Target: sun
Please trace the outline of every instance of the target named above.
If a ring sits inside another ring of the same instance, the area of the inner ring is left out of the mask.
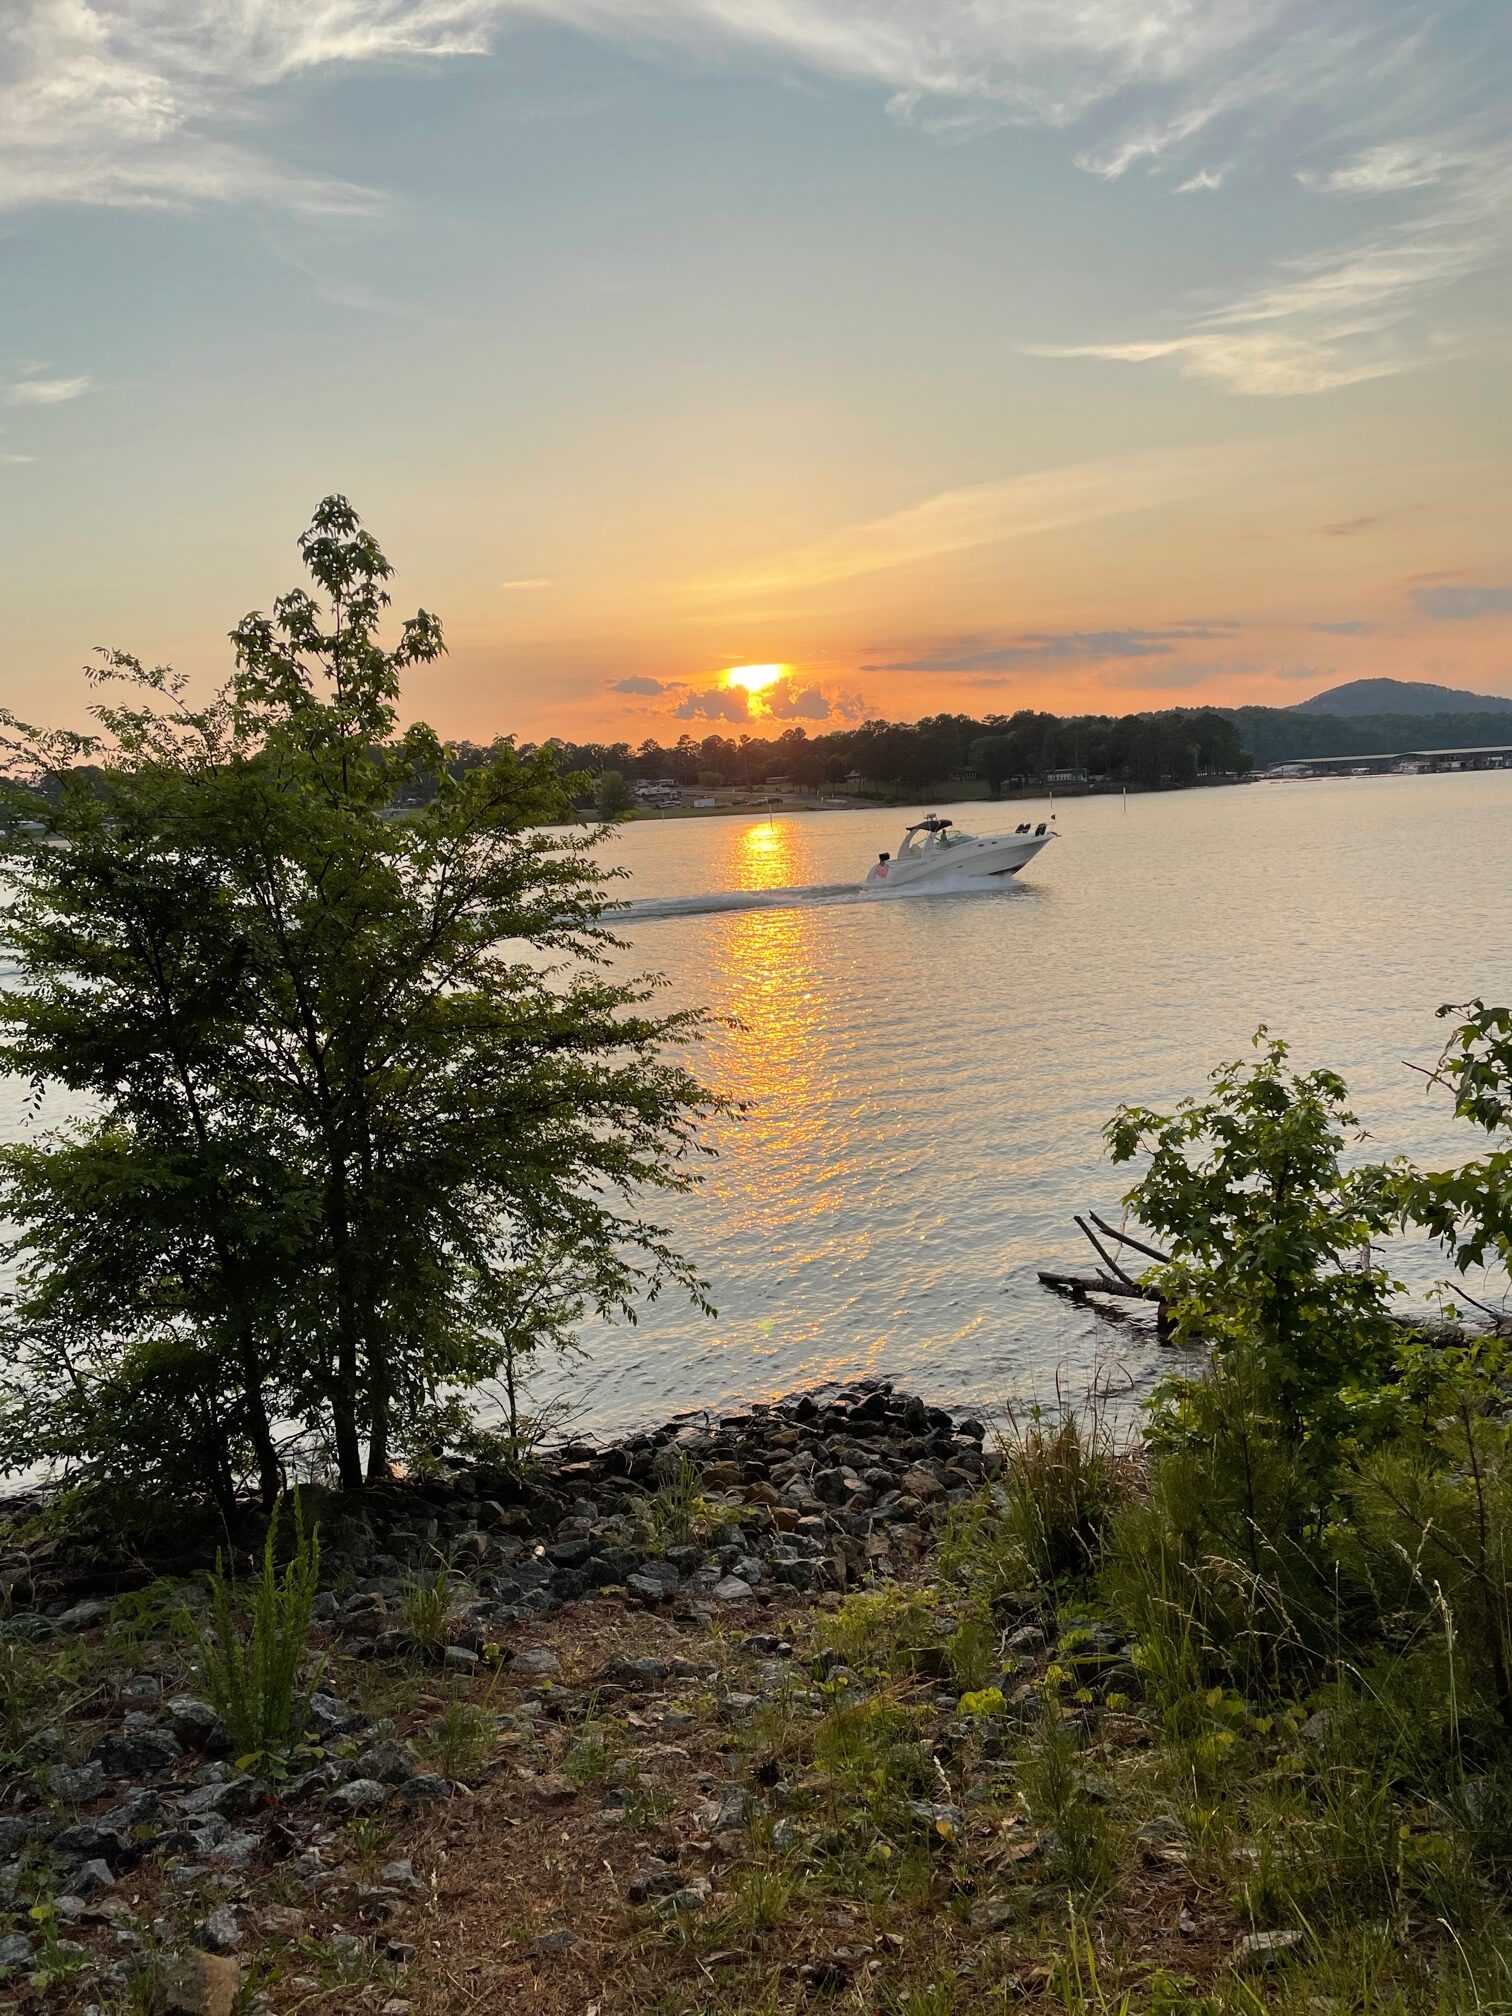
[[[725,688],[741,688],[753,695],[763,693],[784,677],[788,669],[783,663],[745,665],[729,668],[721,675]]]

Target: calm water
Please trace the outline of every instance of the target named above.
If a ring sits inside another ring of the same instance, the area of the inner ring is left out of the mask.
[[[636,907],[623,927],[633,964],[665,973],[675,1002],[703,1002],[742,1025],[712,1045],[706,1065],[718,1085],[751,1105],[746,1119],[719,1129],[720,1157],[701,1192],[663,1213],[710,1280],[717,1321],[662,1300],[634,1328],[590,1332],[591,1376],[571,1381],[598,1429],[869,1372],[888,1372],[934,1397],[985,1405],[1081,1381],[1099,1364],[1147,1386],[1164,1356],[1146,1328],[1103,1323],[1039,1288],[1037,1267],[1090,1259],[1070,1215],[1089,1206],[1113,1217],[1127,1176],[1102,1159],[1099,1128],[1122,1099],[1161,1104],[1192,1091],[1264,1021],[1292,1042],[1296,1062],[1342,1070],[1376,1151],[1451,1158],[1477,1145],[1402,1060],[1433,1061],[1441,1034],[1434,1008],[1476,994],[1512,998],[1512,773],[1286,784],[1060,804],[1060,838],[1007,890],[855,900],[827,894],[897,842],[905,815],[884,811],[634,824],[614,838]],[[968,831],[1013,826],[1031,807],[957,807]],[[1397,1256],[1418,1293],[1443,1267],[1430,1251]]]
[[[1051,1391],[1058,1375],[1079,1390],[1095,1367],[1148,1387],[1165,1356],[1140,1322],[1108,1325],[1039,1288],[1037,1267],[1088,1262],[1071,1213],[1091,1207],[1111,1217],[1129,1177],[1102,1159],[1099,1128],[1121,1100],[1160,1104],[1199,1089],[1210,1066],[1241,1051],[1261,1020],[1290,1039],[1299,1065],[1327,1063],[1346,1074],[1375,1151],[1452,1159],[1479,1146],[1401,1060],[1432,1061],[1438,1050],[1437,1004],[1477,994],[1512,999],[1512,773],[1288,784],[1060,804],[1060,837],[1007,889],[863,899],[835,892],[898,840],[906,814],[840,812],[634,824],[614,836],[613,852],[629,871],[626,965],[665,973],[673,1003],[702,1003],[739,1023],[713,1041],[703,1062],[714,1083],[749,1104],[747,1118],[718,1128],[719,1155],[698,1195],[667,1201],[662,1215],[705,1272],[720,1314],[711,1322],[670,1297],[647,1308],[638,1326],[587,1331],[590,1364],[569,1379],[587,1426],[602,1430],[882,1371],[938,1399],[980,1406]],[[967,830],[993,831],[1045,806],[957,807]],[[1399,1256],[1406,1279],[1421,1294],[1443,1264],[1423,1251]],[[0,1128],[21,1131],[21,1086],[0,1084]]]

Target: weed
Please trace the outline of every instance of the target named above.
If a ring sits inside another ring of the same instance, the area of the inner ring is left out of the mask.
[[[281,1576],[275,1564],[278,1511],[269,1522],[260,1572],[252,1597],[250,1620],[242,1619],[236,1586],[223,1575],[219,1563],[210,1584],[212,1611],[210,1634],[201,1638],[200,1651],[208,1695],[225,1723],[241,1767],[280,1771],[303,1732],[305,1706],[317,1675],[301,1694],[300,1673],[306,1654],[319,1575],[318,1529],[306,1535],[297,1491],[294,1496],[295,1539],[292,1557]]]
[[[606,1723],[590,1720],[582,1725],[569,1744],[563,1760],[564,1775],[574,1784],[580,1786],[603,1782],[609,1775],[618,1757],[618,1746],[614,1740],[614,1733]]]
[[[934,1606],[928,1593],[895,1587],[876,1591],[865,1591],[846,1597],[835,1612],[821,1621],[817,1636],[820,1645],[836,1653],[846,1665],[861,1671],[902,1672],[916,1670],[924,1653],[939,1646],[940,1634]]]
[[[634,1511],[647,1551],[660,1553],[672,1546],[705,1543],[722,1530],[738,1524],[738,1516],[729,1508],[711,1501],[703,1491],[700,1472],[686,1456],[679,1455],[675,1470],[663,1477],[654,1490],[639,1501]]]
[[[424,1651],[432,1655],[439,1654],[452,1637],[458,1618],[454,1569],[448,1560],[428,1573],[413,1573],[405,1578],[400,1595],[400,1613],[409,1636]]]
[[[769,1863],[749,1866],[738,1871],[731,1885],[725,1917],[730,1927],[751,1932],[772,1929],[785,1922],[792,1905],[795,1887],[792,1877],[779,1865]]]
[[[1075,1727],[1053,1706],[1047,1708],[1040,1730],[1019,1758],[1017,1778],[1019,1796],[1030,1823],[1042,1833],[1049,1874],[1079,1891],[1101,1889],[1114,1873],[1110,1830],[1089,1790]]]
[[[441,1774],[449,1780],[467,1782],[492,1755],[496,1734],[495,1718],[489,1710],[455,1694],[446,1700],[439,1718],[426,1730],[423,1739]]]

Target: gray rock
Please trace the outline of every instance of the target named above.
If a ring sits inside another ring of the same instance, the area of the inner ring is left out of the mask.
[[[737,1831],[745,1826],[751,1809],[749,1800],[744,1791],[737,1787],[732,1787],[724,1792],[709,1817],[708,1823],[711,1831],[716,1834]]]
[[[659,1914],[669,1917],[695,1914],[703,1910],[708,1903],[711,1887],[706,1879],[699,1879],[695,1884],[675,1890],[661,1899],[656,1907]]]
[[[447,1670],[457,1673],[471,1673],[476,1671],[480,1664],[479,1654],[473,1648],[454,1643],[446,1645],[442,1661]]]
[[[52,1795],[64,1804],[77,1805],[89,1802],[101,1795],[106,1782],[104,1769],[98,1761],[92,1760],[82,1765],[55,1764],[47,1771],[47,1783]]]
[[[427,1894],[426,1885],[415,1875],[411,1860],[404,1858],[385,1865],[380,1871],[379,1880],[382,1885],[411,1896],[422,1896]]]
[[[669,1672],[668,1664],[660,1659],[620,1657],[612,1661],[606,1671],[606,1677],[611,1681],[626,1688],[640,1690],[652,1687],[667,1679]]]
[[[727,1575],[720,1578],[713,1586],[710,1592],[716,1601],[723,1603],[737,1603],[749,1600],[753,1593],[751,1585],[740,1577],[733,1575]]]
[[[211,1913],[196,1929],[196,1938],[203,1950],[216,1955],[230,1955],[242,1945],[243,1934],[234,1912],[229,1906],[222,1906]]]
[[[561,1672],[561,1662],[557,1653],[547,1647],[534,1647],[523,1650],[516,1655],[511,1666],[511,1673],[534,1676],[554,1676]]]
[[[627,1885],[626,1896],[631,1905],[639,1905],[672,1894],[682,1886],[682,1877],[675,1867],[658,1859],[653,1859],[632,1873]]]
[[[359,1779],[373,1779],[389,1785],[401,1784],[414,1777],[419,1769],[417,1755],[409,1744],[395,1739],[385,1739],[368,1747],[355,1759]]]
[[[196,1951],[182,1957],[166,1960],[159,1966],[154,1986],[154,2009],[162,2016],[232,2016],[241,1988],[240,1967],[234,1959]]]
[[[348,1816],[380,1811],[387,1801],[388,1788],[376,1779],[357,1778],[333,1791],[328,1802],[333,1808]]]
[[[1245,1935],[1236,1941],[1232,1958],[1235,1968],[1247,1972],[1265,1972],[1281,1964],[1302,1944],[1303,1934],[1295,1929],[1261,1932]]]
[[[227,1819],[245,1817],[256,1811],[265,1801],[266,1789],[261,1782],[246,1775],[196,1788],[182,1796],[178,1809],[187,1815],[215,1814]]]
[[[319,1742],[364,1727],[367,1718],[337,1697],[326,1693],[314,1693],[307,1704],[305,1715],[305,1731]]]
[[[59,1633],[72,1635],[95,1627],[108,1621],[114,1606],[114,1598],[87,1598],[75,1604],[55,1620],[55,1628]]]
[[[182,1754],[182,1745],[170,1729],[148,1727],[125,1730],[102,1738],[92,1753],[93,1760],[99,1762],[107,1775],[115,1777],[144,1777],[169,1770]]]
[[[86,1901],[112,1887],[115,1880],[110,1868],[104,1860],[96,1859],[85,1862],[70,1876],[70,1887],[72,1894]]]
[[[169,1726],[182,1744],[202,1749],[224,1732],[219,1716],[211,1704],[190,1695],[177,1695],[166,1701],[165,1710]]]
[[[444,1777],[434,1773],[419,1773],[399,1787],[397,1796],[406,1807],[413,1810],[445,1801],[451,1794],[451,1785]]]
[[[545,1957],[575,1954],[583,1950],[583,1942],[569,1930],[557,1929],[537,1936],[531,1940],[528,1950],[532,1955]]]
[[[122,1858],[125,1849],[118,1834],[88,1822],[82,1822],[60,1832],[52,1841],[51,1848],[55,1857],[67,1867],[72,1868],[97,1859],[104,1860],[112,1866]]]
[[[15,1969],[30,1966],[33,1956],[33,1941],[23,1933],[0,1936],[0,1977]]]

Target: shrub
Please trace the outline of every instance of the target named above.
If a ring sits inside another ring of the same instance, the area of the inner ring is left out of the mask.
[[[297,1492],[294,1497],[295,1533],[293,1554],[281,1575],[276,1564],[277,1508],[269,1522],[260,1569],[247,1618],[242,1616],[236,1585],[222,1574],[219,1560],[210,1584],[212,1615],[209,1635],[201,1640],[200,1651],[207,1693],[225,1723],[241,1768],[279,1769],[303,1733],[305,1711],[315,1679],[301,1692],[300,1673],[306,1655],[319,1576],[318,1528],[306,1535]]]
[[[1174,1316],[1177,1332],[1204,1339],[1217,1361],[1241,1353],[1251,1402],[1295,1448],[1310,1490],[1309,1518],[1320,1532],[1345,1446],[1369,1433],[1397,1341],[1388,1306],[1393,1283],[1371,1259],[1371,1241],[1396,1225],[1400,1209],[1391,1171],[1342,1165],[1348,1139],[1361,1140],[1342,1079],[1328,1070],[1296,1075],[1287,1069],[1287,1046],[1259,1030],[1254,1061],[1224,1064],[1213,1075],[1210,1099],[1183,1101],[1172,1115],[1124,1106],[1105,1129],[1110,1152],[1119,1163],[1147,1153],[1150,1165],[1125,1200],[1138,1217],[1169,1241],[1172,1260],[1152,1274]],[[1181,1432],[1180,1411],[1168,1411],[1168,1434]]]

